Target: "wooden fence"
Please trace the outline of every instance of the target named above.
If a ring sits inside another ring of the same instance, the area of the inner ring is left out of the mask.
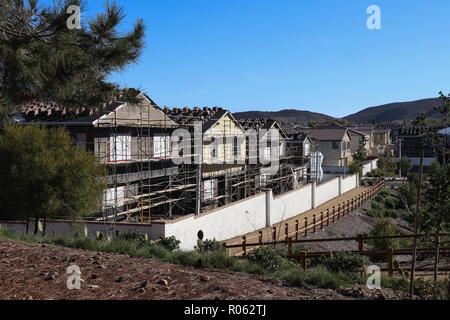
[[[319,216],[313,215],[311,220],[305,217],[303,221],[296,219],[293,224],[286,222],[282,228],[273,227],[270,241],[263,242],[263,231],[258,231],[258,242],[249,243],[246,236],[242,236],[242,243],[238,244],[223,244],[227,249],[236,248],[242,248],[241,252],[235,255],[246,256],[249,249],[265,245],[273,245],[279,243],[288,243],[290,237],[298,241],[301,236],[307,237],[309,232],[315,233],[318,230],[330,225],[330,223],[334,223],[342,217],[354,210],[363,205],[363,203],[370,199],[385,187],[385,182],[384,180],[371,187],[348,200],[338,204],[338,207],[333,206],[321,212]],[[282,236],[285,240],[280,240]]]

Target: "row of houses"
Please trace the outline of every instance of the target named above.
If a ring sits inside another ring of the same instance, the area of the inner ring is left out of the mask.
[[[291,148],[288,142],[294,139],[289,139],[276,121],[263,119],[237,121],[229,111],[221,108],[174,108],[160,107],[145,94],[141,92],[139,104],[133,105],[116,100],[112,101],[100,110],[88,109],[68,110],[60,106],[36,104],[24,108],[15,118],[16,122],[26,125],[63,126],[70,132],[79,148],[96,156],[98,163],[106,168],[109,187],[105,190],[101,212],[92,214],[92,219],[117,221],[148,222],[161,217],[168,218],[210,210],[256,194],[265,188],[272,188],[275,194],[281,194],[308,182],[308,153],[312,148],[310,139],[304,139]],[[183,145],[183,137],[187,139],[187,148],[179,148]],[[265,163],[261,162],[261,158],[269,158]],[[251,144],[252,137],[257,141]],[[277,159],[275,165],[271,158]],[[196,138],[200,132],[201,139]]]
[[[349,166],[354,162],[353,155],[360,147],[363,140],[368,160],[375,159],[384,154],[390,153],[392,144],[392,140],[390,134],[390,130],[386,129],[377,129],[370,126],[363,127],[349,126],[345,126],[338,124],[331,124],[310,128],[296,128],[294,135],[307,135],[313,140],[314,152],[320,152],[323,156],[322,168],[324,172],[333,173],[345,173]]]
[[[121,102],[119,98],[105,105],[101,110],[89,109],[68,110],[60,106],[36,104],[24,108],[15,118],[16,122],[26,125],[65,126],[79,148],[94,155],[107,172],[108,187],[105,191],[99,212],[93,213],[91,219],[150,223],[155,218],[174,218],[193,213],[199,214],[257,194],[270,187],[275,196],[299,188],[312,180],[319,182],[317,170],[335,174],[348,172],[348,168],[353,162],[353,154],[359,149],[361,140],[367,141],[364,145],[370,160],[389,151],[391,143],[390,130],[367,127],[347,127],[336,124],[310,128],[298,128],[293,132],[286,133],[276,121],[268,119],[235,119],[230,111],[217,107],[173,108],[161,107],[145,94],[141,92],[138,105]],[[322,157],[320,166],[315,156]]]

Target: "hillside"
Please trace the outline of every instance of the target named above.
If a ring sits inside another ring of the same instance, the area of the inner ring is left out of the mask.
[[[282,121],[294,123],[304,125],[310,121],[314,121],[323,122],[333,120],[334,118],[330,116],[324,114],[311,112],[310,111],[291,109],[285,109],[278,111],[274,112],[252,111],[234,113],[233,115],[238,119],[261,118],[268,118],[276,120],[280,122]]]
[[[202,269],[165,263],[155,259],[135,258],[125,255],[95,252],[36,243],[29,243],[0,239],[0,300],[66,300],[178,300],[305,300],[390,299],[406,299],[406,293],[394,291],[390,289],[368,290],[364,285],[358,285],[337,291],[310,287],[288,287],[278,280],[257,275],[213,269]],[[67,267],[74,263],[81,268],[81,290],[68,290],[67,285],[68,276],[66,273]]]
[[[425,99],[407,102],[392,103],[378,106],[370,107],[345,117],[343,118],[355,123],[370,123],[374,120],[378,122],[387,121],[410,120],[414,119],[422,113],[425,113],[426,117],[437,118],[440,114],[432,108],[434,107],[443,105],[442,101],[438,98],[431,98],[429,99]]]
[[[413,101],[392,103],[366,108],[356,113],[347,116],[343,118],[354,123],[372,123],[374,119],[377,122],[384,122],[407,120],[412,120],[423,113],[430,118],[439,118],[439,113],[432,108],[443,105],[443,102],[438,98],[430,98]],[[239,112],[232,114],[238,119],[261,118],[268,118],[276,120],[280,122],[282,121],[304,125],[311,121],[324,122],[336,119],[325,114],[312,112],[303,110],[288,109],[272,112],[256,111]]]

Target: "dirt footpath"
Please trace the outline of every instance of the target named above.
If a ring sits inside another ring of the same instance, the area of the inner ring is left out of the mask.
[[[294,299],[298,300],[309,299],[331,300],[342,299],[398,299],[407,297],[388,289],[373,291],[359,287],[339,293],[332,290],[308,288],[295,288],[284,286],[281,281],[258,276],[221,270],[199,269],[165,263],[154,259],[134,258],[124,255],[94,252],[48,245],[20,242],[0,239],[0,300],[15,299],[39,300],[50,299],[98,299],[179,300],[183,299],[190,300],[203,299],[238,300]],[[80,267],[81,275],[81,289],[68,290],[66,270],[72,263]]]

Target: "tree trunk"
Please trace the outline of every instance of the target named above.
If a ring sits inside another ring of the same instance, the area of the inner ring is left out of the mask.
[[[439,231],[436,231],[435,238],[435,250],[434,269],[434,280],[435,294],[435,298],[437,298],[438,279],[438,270],[439,260],[440,242]]]
[[[35,216],[35,220],[34,231],[34,235],[36,235],[38,231],[38,223],[39,219],[38,221],[38,216]]]

